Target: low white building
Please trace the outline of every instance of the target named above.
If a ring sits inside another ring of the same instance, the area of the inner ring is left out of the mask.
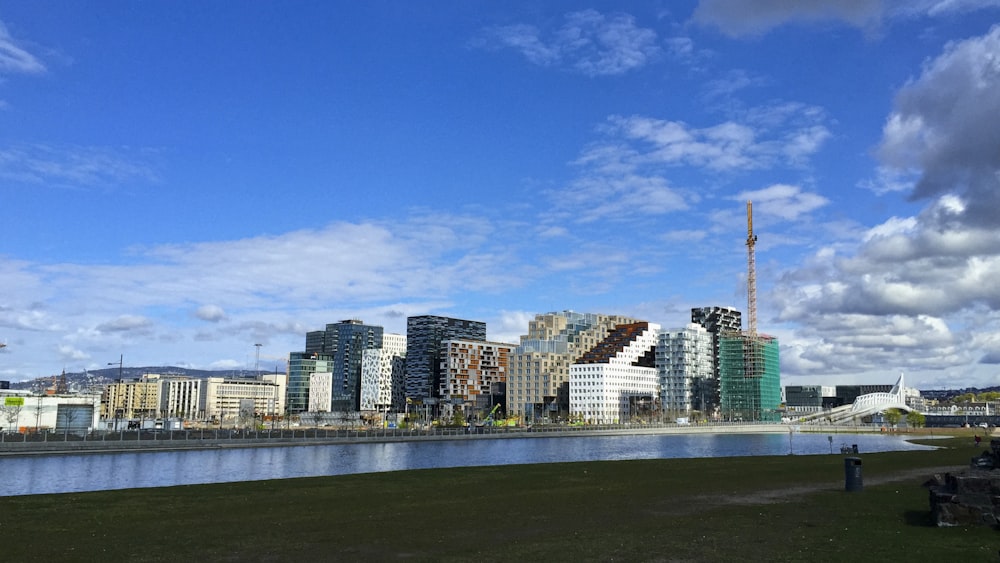
[[[0,427],[5,432],[66,432],[78,434],[88,433],[97,427],[100,419],[101,395],[31,395],[23,392],[4,390],[0,392]]]
[[[611,424],[631,421],[641,410],[650,411],[659,392],[659,376],[655,364],[655,352],[660,325],[646,322],[617,325],[603,341],[582,356],[570,369],[569,396],[571,417],[586,422],[596,424]]]

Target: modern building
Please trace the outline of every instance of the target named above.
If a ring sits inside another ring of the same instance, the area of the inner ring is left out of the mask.
[[[720,383],[721,415],[724,420],[748,422],[777,422],[781,420],[780,408],[781,400],[779,346],[777,338],[761,334],[756,335],[735,332],[722,335],[720,339]]]
[[[286,397],[285,398],[286,412],[290,414],[298,414],[309,410],[309,394],[311,373],[332,373],[333,369],[334,359],[332,355],[316,352],[293,352],[289,354]]]
[[[659,326],[652,323],[640,322],[617,326],[607,337],[586,353],[575,363],[570,366],[570,417],[587,423],[608,424],[631,422],[651,419],[659,392],[659,376],[655,364],[655,354],[658,337]]]
[[[314,372],[310,374],[309,385],[309,396],[308,411],[312,413],[331,412],[333,389],[333,372]]]
[[[511,344],[473,340],[444,340],[441,345],[442,353],[440,371],[442,380],[437,394],[449,408],[442,409],[442,416],[447,418],[455,407],[460,407],[467,418],[485,419],[498,400],[502,406],[504,399],[500,392],[505,389],[511,354],[516,346]]]
[[[520,337],[520,342],[513,353],[507,380],[507,415],[523,417],[526,421],[545,419],[553,420],[566,418],[569,412],[570,396],[569,392],[570,366],[586,352],[603,340],[617,325],[635,323],[639,320],[623,316],[563,311],[536,315],[529,323],[527,334]]]
[[[360,411],[402,412],[405,408],[405,375],[406,335],[385,333],[383,337],[382,347],[378,349],[368,349],[363,352],[362,360],[360,406]]]
[[[810,413],[832,408],[837,406],[836,388],[832,386],[812,385],[802,385],[800,386],[785,386],[785,403],[786,411],[792,413]]]
[[[678,417],[690,417],[693,412],[708,414],[711,404],[705,392],[713,387],[704,383],[713,378],[715,369],[712,334],[699,324],[691,323],[683,328],[662,330],[659,335],[656,351],[656,366],[659,372],[660,388],[660,407],[668,420]]]
[[[364,350],[377,349],[382,348],[383,326],[365,325],[362,321],[352,319],[326,325],[325,330],[306,333],[306,353],[326,354],[333,357],[331,405],[323,410],[346,412],[358,411],[360,406],[361,370]]]
[[[447,340],[460,339],[486,341],[486,323],[440,316],[426,315],[407,318],[406,351],[406,376],[405,392],[408,399],[419,400],[438,397],[441,381],[440,367],[441,363],[441,343]]]
[[[691,321],[704,327],[708,332],[712,334],[714,371],[713,378],[696,380],[695,396],[704,398],[704,403],[701,410],[711,418],[718,418],[721,403],[720,394],[720,364],[721,335],[741,331],[742,321],[741,312],[734,307],[718,306],[691,308]]]

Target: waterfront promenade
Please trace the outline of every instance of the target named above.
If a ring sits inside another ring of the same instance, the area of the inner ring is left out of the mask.
[[[692,425],[658,424],[567,426],[563,425],[537,425],[529,427],[476,427],[466,428],[440,427],[428,429],[342,429],[320,428],[259,430],[220,429],[202,430],[97,432],[84,435],[50,433],[0,434],[0,456],[21,455],[43,455],[140,451],[161,451],[218,448],[244,448],[419,441],[503,439],[520,438],[682,434],[706,434],[817,433],[832,434],[881,432],[878,425],[834,426],[741,423],[737,424],[700,424]]]

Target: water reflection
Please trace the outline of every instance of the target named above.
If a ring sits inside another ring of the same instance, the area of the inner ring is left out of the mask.
[[[317,476],[432,468],[582,461],[807,454],[839,453],[842,441],[857,445],[862,453],[927,448],[911,444],[899,436],[877,435],[840,435],[833,441],[824,434],[693,434],[689,435],[654,435],[522,438],[446,441],[424,441],[316,446],[295,446],[79,455],[0,457],[0,496],[71,492]]]

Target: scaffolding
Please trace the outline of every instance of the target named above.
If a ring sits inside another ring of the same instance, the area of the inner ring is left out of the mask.
[[[778,422],[781,417],[779,409],[781,400],[780,385],[779,347],[777,338],[763,334],[752,334],[745,332],[732,332],[721,335],[720,343],[720,388],[722,416],[729,421],[756,422]]]

